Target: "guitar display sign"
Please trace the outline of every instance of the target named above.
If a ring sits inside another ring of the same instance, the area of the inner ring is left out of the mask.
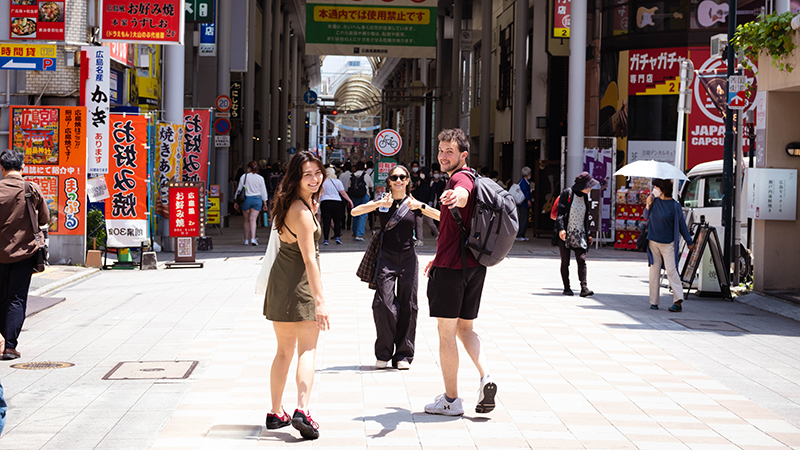
[[[713,0],[704,0],[697,6],[696,15],[696,20],[700,27],[706,28],[713,27],[721,27],[726,25],[729,12],[729,6],[727,2],[720,1],[720,4]],[[763,12],[762,8],[757,8],[752,10],[739,10],[736,12],[737,16],[757,16]]]
[[[680,63],[688,57],[688,49],[684,47],[674,48],[631,50],[629,54],[629,70],[628,89],[629,95],[678,95],[680,88]]]
[[[677,11],[673,13],[657,13],[658,7],[647,8],[642,6],[637,9],[637,27],[641,29],[650,26],[656,26],[656,20],[658,20],[660,25],[662,19],[669,18],[682,19],[683,15]]]

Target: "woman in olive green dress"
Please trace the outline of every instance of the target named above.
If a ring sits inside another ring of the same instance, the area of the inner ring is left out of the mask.
[[[315,218],[321,187],[325,177],[323,163],[312,153],[304,151],[294,155],[290,161],[285,176],[275,194],[272,213],[281,241],[279,250],[270,272],[264,307],[264,315],[273,322],[278,347],[270,373],[272,407],[265,424],[269,430],[291,425],[306,439],[315,439],[319,437],[318,424],[311,418],[307,406],[314,380],[315,352],[320,330],[329,330],[329,313],[323,296],[319,264],[318,242],[321,234],[320,227]],[[298,353],[297,372],[296,376],[298,396],[296,409],[291,417],[283,410],[282,398],[295,348]]]

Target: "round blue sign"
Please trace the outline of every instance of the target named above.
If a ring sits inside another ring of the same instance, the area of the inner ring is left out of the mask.
[[[297,151],[296,147],[292,147],[288,149],[288,151],[290,155],[294,155]]]
[[[228,134],[231,129],[231,124],[229,120],[225,118],[218,118],[214,123],[214,127],[216,134],[223,135]]]
[[[317,101],[317,97],[318,99],[317,93],[312,90],[309,90],[304,93],[303,98],[306,104],[311,105],[315,104]]]

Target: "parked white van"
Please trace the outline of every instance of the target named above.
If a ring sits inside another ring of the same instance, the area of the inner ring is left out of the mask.
[[[700,222],[701,216],[705,216],[705,220],[711,225],[716,227],[722,245],[724,241],[724,230],[722,226],[722,185],[723,159],[700,164],[691,169],[687,174],[689,181],[684,183],[681,189],[680,202],[688,222],[696,223]],[[736,213],[740,220],[740,237],[741,241],[740,256],[740,278],[743,279],[752,274],[751,254],[747,249],[747,224],[746,207],[742,206]],[[743,189],[747,183],[742,183]]]

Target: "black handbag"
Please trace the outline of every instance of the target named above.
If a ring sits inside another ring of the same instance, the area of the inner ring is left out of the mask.
[[[237,192],[234,202],[240,205],[243,204],[246,200],[246,185],[245,187],[246,179],[246,175],[248,174],[245,174],[243,183],[242,184],[242,189]]]
[[[28,212],[31,219],[37,249],[34,255],[35,261],[33,272],[36,273],[40,273],[45,270],[49,256],[43,233],[38,224],[38,215],[35,210],[32,203],[32,196],[30,187],[30,183],[26,181],[25,184],[25,195]]]
[[[647,251],[649,244],[649,240],[647,239],[648,227],[646,223],[643,229],[639,235],[636,243],[636,247],[637,251],[643,252]]]

